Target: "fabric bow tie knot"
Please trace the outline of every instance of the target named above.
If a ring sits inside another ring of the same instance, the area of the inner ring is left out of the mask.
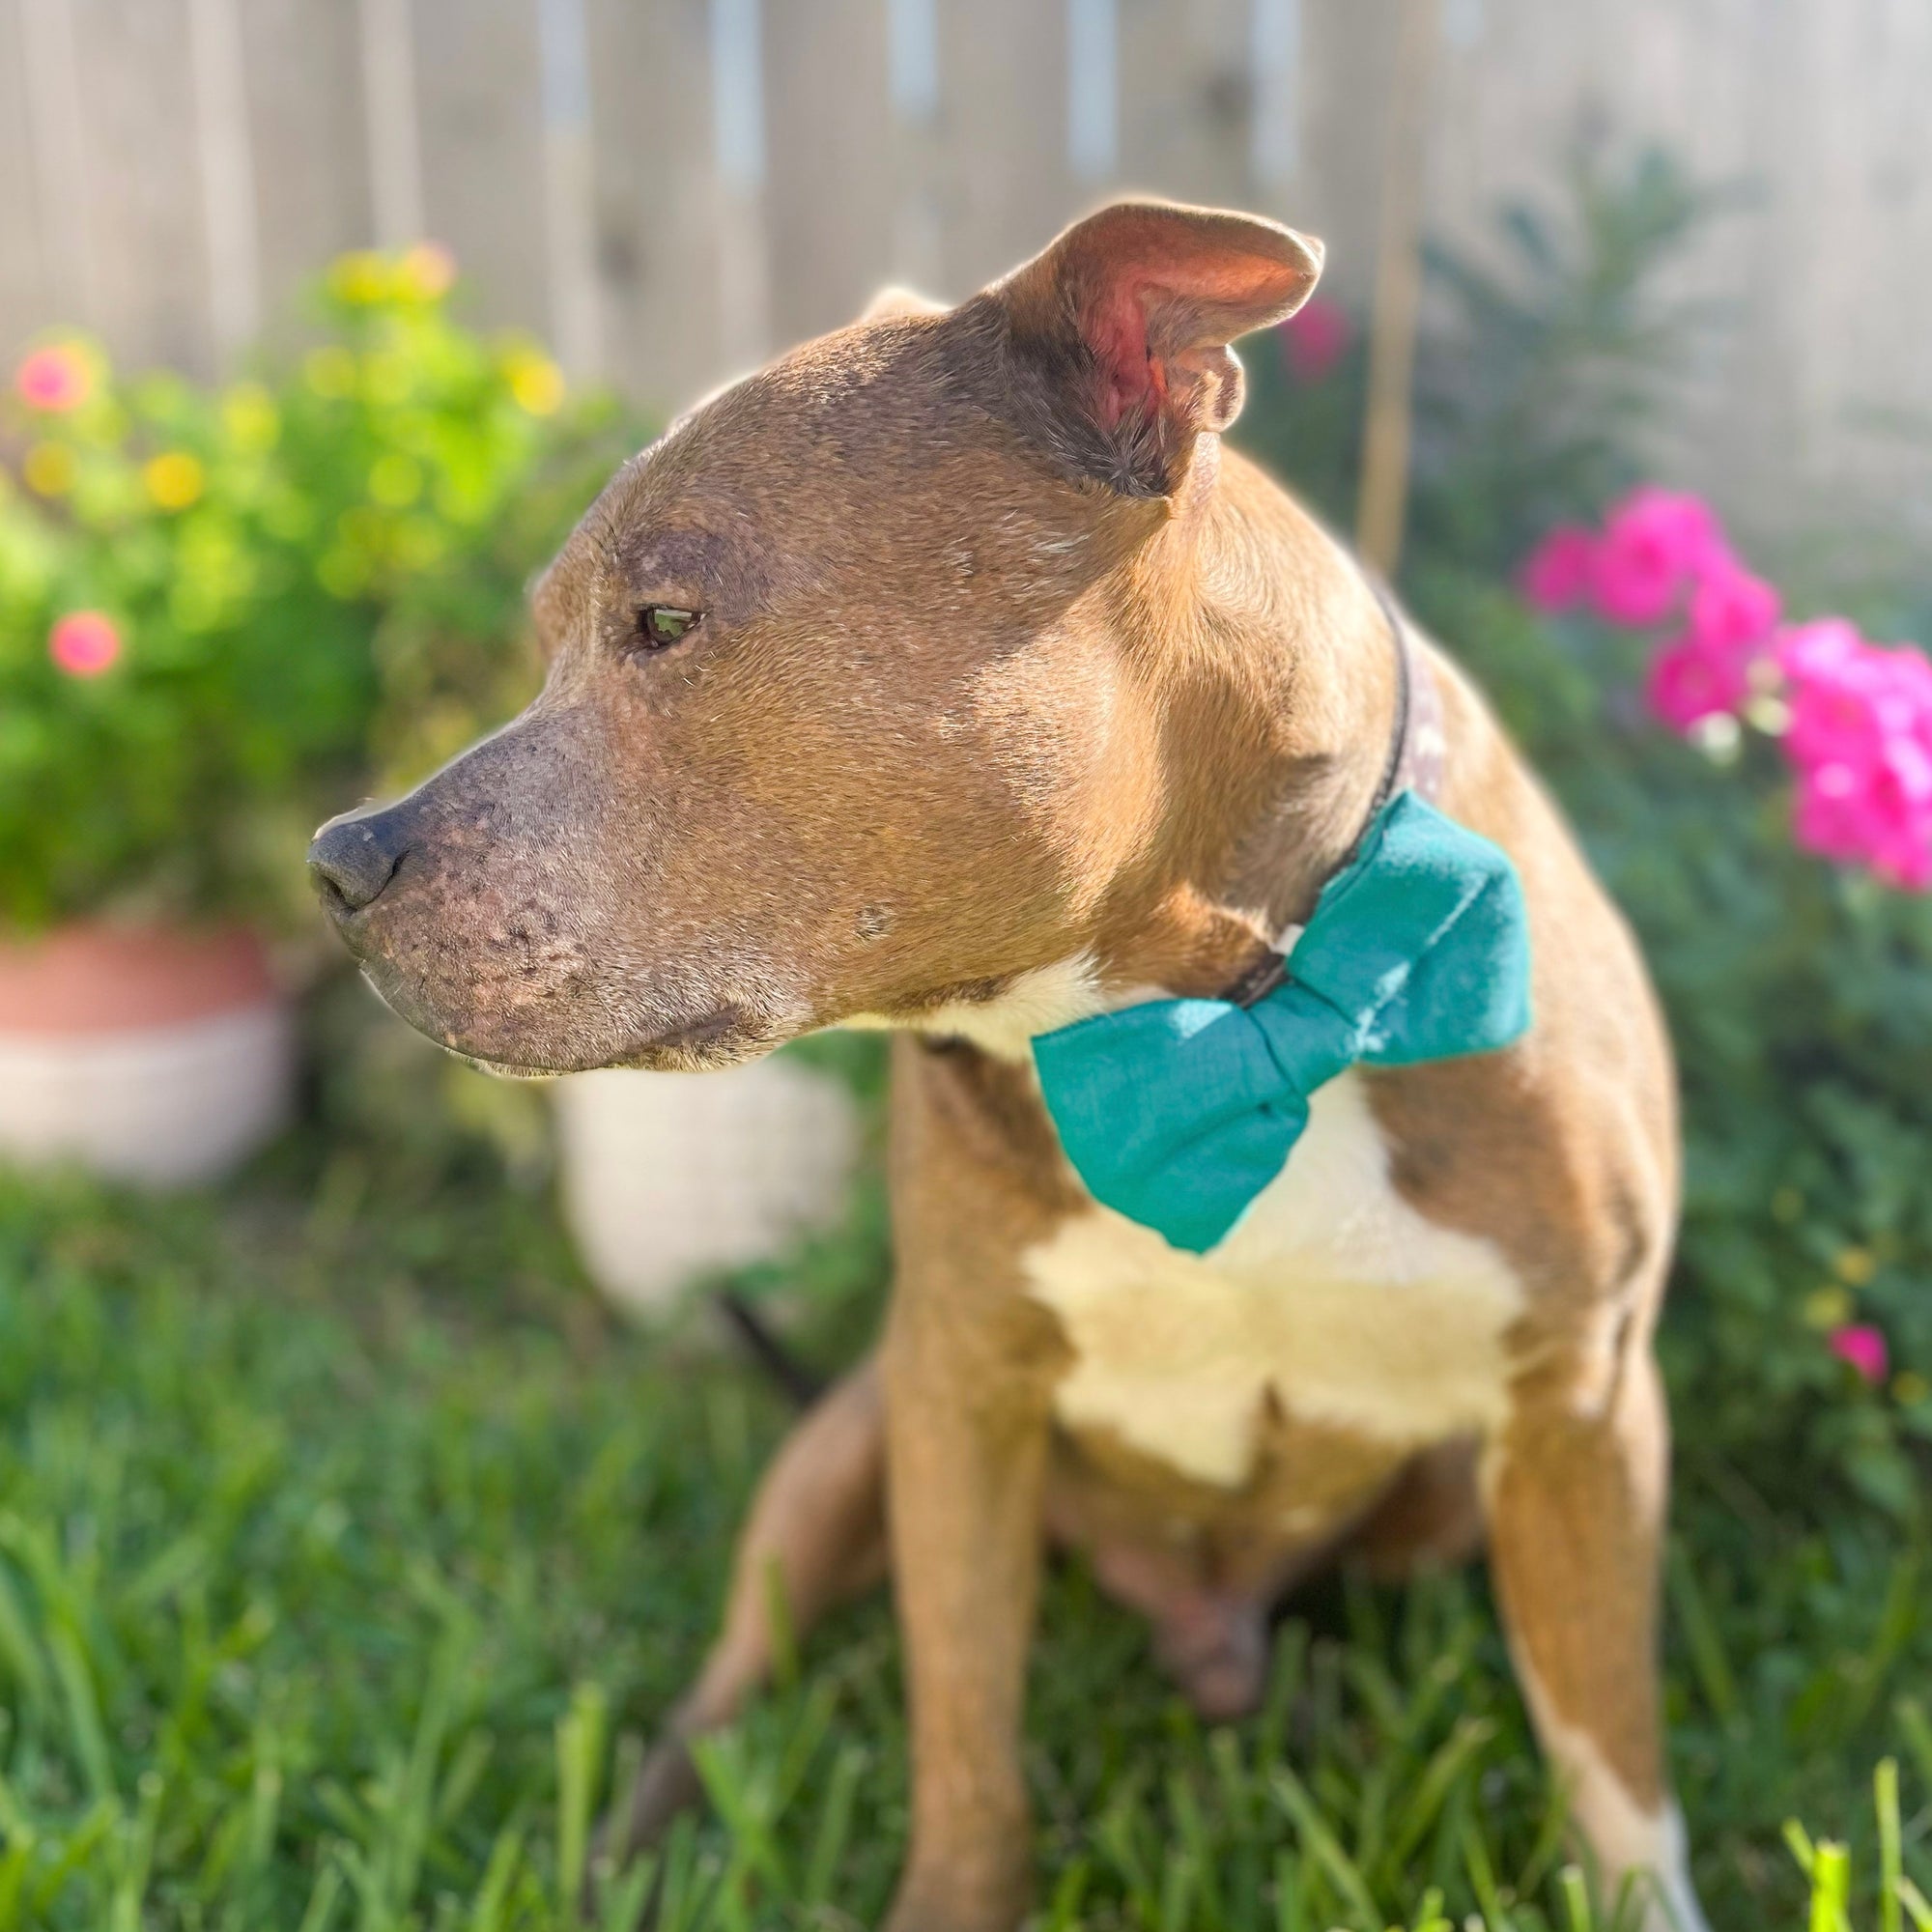
[[[1516,1040],[1530,1024],[1528,928],[1520,882],[1506,854],[1406,791],[1378,813],[1352,861],[1325,885],[1280,984],[1248,1008],[1218,999],[1160,1000],[1092,1017],[1036,1038],[1034,1048],[1042,1093],[1067,1156],[1095,1200],[1157,1231],[1175,1247],[1202,1254],[1225,1236],[1256,1195],[1278,1175],[1307,1122],[1312,1092],[1358,1062],[1392,1067],[1487,1051]]]

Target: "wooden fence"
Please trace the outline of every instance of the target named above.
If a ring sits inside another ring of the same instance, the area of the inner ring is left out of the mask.
[[[1370,278],[1398,0],[0,0],[0,353],[54,321],[97,328],[122,356],[206,372],[288,315],[294,291],[337,250],[431,235],[455,248],[487,318],[541,332],[572,370],[674,404],[779,344],[838,323],[889,277],[958,295],[1037,247],[1064,218],[1118,185],[1265,209],[1327,238],[1333,282],[1359,298]],[[1745,516],[1784,517],[1857,488],[1932,511],[1932,5],[1926,0],[1439,0],[1427,134],[1429,222],[1437,233],[1478,242],[1504,194],[1553,191],[1559,156],[1586,121],[1631,142],[1662,141],[1704,176],[1749,184],[1752,206],[1712,227],[1686,282],[1737,311],[1700,384],[1685,466]]]

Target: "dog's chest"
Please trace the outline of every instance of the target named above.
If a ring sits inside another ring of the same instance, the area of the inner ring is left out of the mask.
[[[1284,1169],[1221,1243],[1203,1257],[1175,1250],[1154,1233],[1098,1206],[1071,1217],[1023,1258],[1032,1293],[1058,1316],[1074,1357],[1056,1393],[1059,1418],[1072,1429],[1104,1428],[1135,1449],[1201,1482],[1236,1487],[1250,1474],[1260,1425],[1270,1401],[1294,1419],[1348,1429],[1398,1446],[1418,1446],[1492,1425],[1505,1397],[1505,1332],[1522,1306],[1521,1284],[1493,1243],[1427,1221],[1392,1186],[1388,1156],[1359,1075],[1348,1072],[1315,1094],[1309,1123]]]

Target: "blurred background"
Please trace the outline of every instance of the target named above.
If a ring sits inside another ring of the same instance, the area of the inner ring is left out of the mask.
[[[866,1347],[888,1288],[877,1039],[827,1035],[730,1075],[496,1083],[435,1052],[365,992],[309,904],[301,854],[321,817],[415,781],[535,691],[523,591],[613,467],[705,389],[856,312],[884,281],[962,298],[1120,188],[1260,210],[1325,239],[1327,273],[1307,310],[1248,343],[1240,440],[1396,580],[1408,606],[1474,671],[1560,799],[1644,943],[1679,1046],[1687,1140],[1686,1226],[1662,1346],[1678,1429],[1665,1670],[1698,1884],[1717,1926],[1898,1924],[1932,1885],[1932,8],[1904,0],[0,0],[0,1926],[577,1927],[589,1822],[698,1658],[750,1485],[803,1392]],[[1211,1737],[1170,1702],[1143,1634],[1072,1565],[1050,1581],[1035,1702],[1042,1887],[1053,1927],[1593,1927],[1564,1868],[1563,1802],[1537,1767],[1481,1577],[1318,1589],[1281,1628],[1268,1712]],[[717,1813],[668,1851],[661,1924],[705,1932],[867,1923],[883,1903],[905,1831],[895,1637],[878,1605],[853,1613],[701,1767]],[[789,1356],[776,1378],[718,1319],[718,1290],[759,1310]]]
[[[547,339],[573,382],[605,381],[654,409],[675,406],[778,347],[842,323],[890,277],[954,299],[1034,251],[1067,218],[1118,186],[1262,210],[1326,239],[1328,291],[1353,304],[1369,296],[1390,168],[1419,164],[1425,226],[1438,240],[1492,252],[1499,201],[1550,195],[1552,171],[1581,137],[1663,146],[1696,179],[1748,189],[1748,206],[1696,239],[1677,267],[1682,288],[1729,305],[1734,326],[1703,361],[1686,470],[1742,513],[1772,519],[1851,486],[1925,505],[1932,373],[1918,326],[1932,241],[1923,80],[1932,68],[1932,17],[1908,0],[1435,0],[1411,76],[1399,73],[1402,0],[10,0],[0,18],[0,337],[14,342],[54,320],[96,330],[122,360],[212,375],[288,319],[296,292],[340,251],[438,239],[472,281],[477,317]]]

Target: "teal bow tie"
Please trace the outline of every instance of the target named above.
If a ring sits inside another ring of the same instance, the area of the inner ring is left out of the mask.
[[[1248,1008],[1218,999],[1160,1000],[1086,1019],[1034,1040],[1043,1096],[1068,1158],[1095,1200],[1159,1232],[1173,1246],[1201,1254],[1218,1242],[1283,1166],[1307,1122],[1310,1094],[1353,1065],[1403,1065],[1501,1048],[1529,1026],[1529,945],[1520,883],[1506,854],[1406,790],[1375,816],[1354,858],[1325,885],[1279,984]]]

